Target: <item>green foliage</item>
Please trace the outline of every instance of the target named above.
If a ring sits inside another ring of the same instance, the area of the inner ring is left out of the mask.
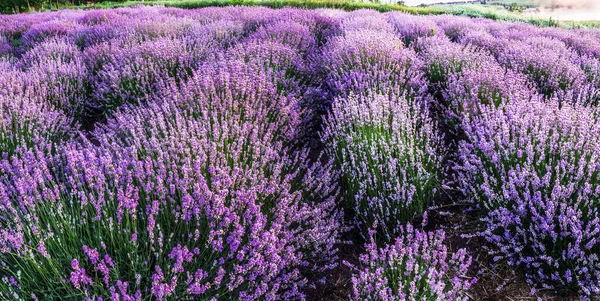
[[[277,1],[271,0],[262,1],[246,0],[147,0],[142,2],[146,5],[162,5],[170,7],[189,8],[196,8],[212,6],[246,5],[249,6],[264,6],[273,8],[292,7],[296,7],[313,9],[320,8],[334,8],[347,10],[368,9],[373,9],[381,12],[392,11],[402,11],[415,14],[440,14],[443,12],[426,7],[412,7],[401,4],[362,3],[358,2],[334,0],[281,0]],[[4,0],[0,2],[0,13],[15,13],[31,11],[48,10],[52,10],[69,7],[82,8],[107,8],[124,7],[141,4],[142,1],[134,0],[113,0],[109,1],[101,0]]]
[[[523,13],[522,12],[524,11],[525,7],[524,7],[519,4],[515,2],[516,3],[512,3],[509,5],[505,6],[505,8],[511,12]]]
[[[51,9],[58,9],[67,7],[83,5],[90,2],[99,2],[103,0],[57,0],[2,0],[0,3],[0,13],[16,13],[25,12],[46,10]]]

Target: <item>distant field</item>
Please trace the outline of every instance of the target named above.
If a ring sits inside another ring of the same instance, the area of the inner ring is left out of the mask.
[[[312,9],[323,8],[331,8],[349,11],[361,9],[372,9],[380,12],[399,11],[419,15],[435,15],[444,14],[461,15],[478,18],[486,18],[495,20],[520,21],[544,27],[553,26],[584,28],[589,27],[600,27],[600,21],[571,22],[548,18],[526,15],[506,9],[503,5],[512,2],[509,0],[489,1],[484,5],[476,3],[466,3],[444,4],[421,6],[410,6],[390,3],[346,1],[330,0],[214,0],[158,0],[142,1],[135,0],[131,1],[103,2],[81,5],[60,5],[59,8],[88,9],[99,8],[104,9],[122,7],[128,7],[141,4],[150,5],[162,5],[167,7],[188,8],[197,8],[214,6],[221,7],[234,5],[259,6],[274,8],[291,7]],[[532,1],[528,0],[518,1],[519,5],[526,7],[533,5]],[[48,6],[43,10],[56,10],[56,7]],[[5,14],[9,12],[4,9]],[[0,4],[0,12],[2,8]]]
[[[539,2],[534,1],[530,0],[495,0],[493,1],[487,1],[488,4],[495,5],[507,5],[516,4],[527,7],[537,7]]]

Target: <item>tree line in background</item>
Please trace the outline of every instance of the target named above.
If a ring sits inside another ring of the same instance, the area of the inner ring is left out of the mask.
[[[98,3],[102,2],[106,2],[108,0],[0,0],[0,13],[16,13],[23,12],[38,11],[48,9],[56,9],[61,8],[69,6]],[[122,0],[110,0],[113,2],[119,2]]]

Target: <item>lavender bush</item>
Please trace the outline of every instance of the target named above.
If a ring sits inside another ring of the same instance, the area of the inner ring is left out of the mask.
[[[428,38],[420,40],[415,46],[424,62],[423,67],[425,76],[428,81],[430,93],[436,96],[445,89],[451,75],[459,73],[468,68],[474,68],[483,62],[488,61],[492,59],[484,53],[477,52],[476,50],[469,47],[465,47],[450,41],[445,37],[439,36],[433,36]]]
[[[53,152],[55,144],[77,137],[76,131],[72,129],[72,120],[60,112],[49,107],[30,100],[24,97],[10,98],[0,95],[0,157],[5,158],[15,154],[21,150],[37,147],[44,149],[49,152]],[[8,171],[0,170],[0,175]]]
[[[443,34],[443,32],[438,26],[434,20],[427,19],[408,14],[393,12],[387,14],[389,21],[394,27],[397,34],[403,41],[404,45],[409,46],[416,42],[422,38],[429,37],[434,35]]]
[[[424,213],[435,197],[439,184],[439,176],[442,172],[441,135],[437,133],[435,123],[429,119],[426,111],[401,97],[389,97],[375,94],[363,97],[352,95],[345,99],[336,100],[325,122],[322,137],[330,157],[334,158],[342,174],[345,204],[355,211],[355,222],[365,235],[374,223],[378,224],[377,230],[385,240],[391,241],[395,238],[403,223],[410,222]]]
[[[516,101],[507,105],[501,110],[486,110],[463,126],[468,140],[461,142],[459,150],[460,163],[457,167],[459,186],[462,192],[484,212],[483,222],[486,230],[481,233],[494,247],[491,251],[496,260],[505,259],[509,264],[522,268],[530,283],[548,288],[575,290],[586,296],[598,293],[598,222],[597,201],[600,190],[598,164],[598,115],[593,111],[580,107],[563,106],[561,110],[557,103],[529,102]]]
[[[568,50],[562,42],[556,40],[541,38],[531,38],[523,42],[517,41],[512,42],[503,50],[498,59],[501,63],[527,75],[537,86],[539,93],[549,98],[554,96],[560,98],[571,89],[581,89],[580,87],[585,81],[585,74],[578,65],[574,63],[573,53]]]
[[[353,292],[349,299],[354,300],[468,300],[466,292],[476,280],[465,278],[472,259],[466,253],[466,249],[461,249],[451,254],[445,244],[445,235],[444,231],[425,232],[406,225],[395,242],[379,249],[373,239],[366,247],[366,253],[360,256],[361,266],[352,278]]]
[[[90,97],[89,93],[90,87],[88,71],[84,63],[82,55],[78,48],[73,44],[65,40],[53,39],[39,44],[23,54],[21,62],[23,66],[21,67],[27,71],[26,75],[29,82],[26,87],[39,95],[44,95],[44,101],[62,110],[69,116],[82,119],[86,114],[86,109],[87,102]]]
[[[44,94],[36,95],[27,89],[28,81],[27,74],[14,69],[0,61],[0,77],[7,82],[0,85],[0,158],[4,159],[22,150],[37,147],[53,153],[55,144],[77,137],[77,131],[72,128],[75,124],[73,120],[44,101]],[[0,174],[7,172],[0,169]]]
[[[224,118],[228,116],[238,116],[245,121],[250,121],[259,126],[273,126],[276,131],[274,139],[285,144],[291,144],[299,134],[298,129],[301,120],[302,110],[294,93],[287,93],[286,89],[295,90],[294,86],[285,87],[285,91],[279,91],[279,73],[266,68],[239,60],[217,60],[217,61],[205,64],[181,90],[180,98],[183,104],[191,109],[196,108],[194,115],[219,114]]]
[[[345,96],[352,92],[360,94],[372,90],[378,93],[400,95],[404,93],[419,94],[426,88],[420,68],[421,63],[413,51],[404,47],[399,39],[395,38],[393,33],[361,29],[346,31],[343,36],[332,38],[323,54],[322,63],[326,73],[326,82],[334,95]]]
[[[67,37],[70,31],[74,30],[77,25],[71,22],[50,21],[33,24],[27,31],[25,31],[22,36],[22,43],[25,48],[30,48],[42,42],[51,40],[56,38],[63,37]]]
[[[488,110],[485,108],[500,108],[513,101],[523,101],[539,99],[539,97],[529,83],[524,75],[506,69],[499,65],[496,61],[490,60],[484,60],[480,64],[465,69],[460,72],[455,72],[450,74],[446,83],[446,88],[440,92],[445,104],[442,113],[443,119],[451,134],[462,136],[462,124],[479,115],[481,110]]]
[[[10,55],[12,51],[12,47],[6,37],[2,35],[0,35],[0,58],[8,57]]]
[[[306,153],[290,154],[268,139],[273,124],[264,124],[265,130],[239,118],[221,120],[219,114],[198,118],[171,105],[156,105],[145,108],[135,108],[119,114],[95,134],[101,146],[98,150],[68,146],[56,161],[34,152],[23,160],[12,159],[8,167],[12,175],[8,178],[3,207],[14,216],[3,230],[7,232],[2,241],[2,272],[9,281],[3,284],[3,291],[20,296],[56,294],[93,299],[105,296],[118,296],[125,299],[209,297],[251,299],[299,298],[308,283],[303,270],[318,271],[333,267],[338,232],[342,229],[334,203],[336,188],[327,178],[333,176],[326,166],[310,163]],[[47,279],[39,282],[28,270],[36,270]],[[46,290],[52,282],[52,292]]]
[[[212,47],[210,42],[191,40],[175,40],[168,38],[161,38],[130,47],[113,47],[109,45],[101,45],[102,48],[88,54],[99,69],[93,73],[94,79],[94,103],[90,105],[92,110],[103,112],[112,111],[124,103],[136,103],[148,101],[165,95],[171,85],[179,85],[188,78],[208,54]]]
[[[434,18],[436,23],[443,31],[448,38],[454,42],[460,40],[466,33],[470,31],[475,30],[479,27],[471,18],[465,17],[455,17],[448,15],[442,15]]]
[[[259,29],[250,37],[251,39],[268,40],[279,42],[283,44],[288,45],[305,53],[309,53],[315,49],[317,41],[315,36],[311,34],[311,27],[299,23],[287,21],[280,21],[267,24]]]

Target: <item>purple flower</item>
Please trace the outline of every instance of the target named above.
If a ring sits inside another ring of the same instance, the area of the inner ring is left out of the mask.
[[[484,216],[481,220],[488,230],[478,234],[492,244],[491,254],[521,268],[530,282],[542,287],[569,287],[584,295],[598,290],[597,281],[600,276],[598,269],[590,268],[597,265],[598,235],[599,219],[596,207],[599,166],[597,160],[599,123],[595,111],[583,107],[545,103],[538,101],[514,101],[500,109],[488,108],[462,123],[466,139],[459,144],[460,163],[456,167],[459,189],[483,210]]]
[[[405,98],[373,94],[369,96],[351,96],[334,100],[331,112],[324,121],[324,129],[321,136],[326,148],[326,152],[334,159],[341,174],[344,187],[344,200],[346,205],[355,211],[355,223],[365,235],[374,222],[379,222],[377,229],[384,239],[392,241],[403,224],[421,217],[433,202],[439,181],[438,176],[443,169],[442,164],[443,157],[441,153],[442,137],[437,131],[435,123],[429,118],[426,110]]]
[[[451,255],[444,244],[445,236],[444,231],[426,232],[413,228],[410,224],[401,230],[398,237],[394,243],[378,248],[373,239],[366,246],[366,252],[360,256],[361,268],[356,268],[356,272],[352,277],[353,291],[351,295],[351,300],[419,300],[423,298],[431,298],[435,300],[467,300],[468,298],[465,293],[477,279],[467,279],[466,275],[471,262],[471,257],[467,256],[465,249],[460,249]]]

